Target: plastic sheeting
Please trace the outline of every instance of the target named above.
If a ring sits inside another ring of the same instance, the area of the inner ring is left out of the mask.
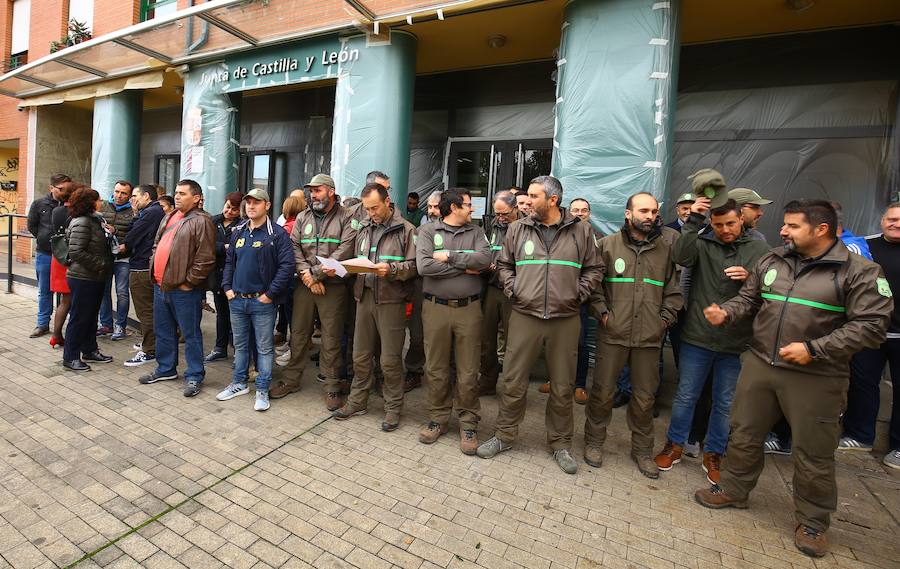
[[[562,180],[565,196],[585,196],[591,204],[595,223],[606,234],[621,226],[626,198],[637,191],[645,191],[662,198],[666,193],[671,162],[672,132],[677,74],[679,1],[655,2],[651,0],[577,0],[567,5],[558,62],[558,82],[554,144],[553,173]]]
[[[184,91],[182,116],[181,178],[193,179],[200,184],[204,192],[204,206],[207,211],[216,212],[222,208],[225,195],[237,189],[239,134],[239,109],[233,102],[231,96],[223,91],[223,86],[208,79],[217,72],[228,69],[222,63],[209,66],[196,67],[184,74]]]
[[[117,180],[129,180],[133,185],[137,183],[139,172],[141,127],[143,95],[143,91],[126,91],[96,99],[94,103],[93,121],[91,179],[93,188],[97,190],[103,199],[110,198]]]
[[[722,172],[729,187],[749,187],[775,202],[767,207],[759,228],[772,245],[777,244],[783,206],[789,201],[801,197],[833,200],[842,203],[846,226],[858,235],[877,231],[882,208],[889,200],[896,169],[896,151],[892,137],[892,127],[897,111],[898,84],[893,80],[849,83],[775,87],[684,94],[679,97],[672,187],[667,211],[671,217],[672,197],[689,189],[688,175],[699,168],[712,167]]]
[[[409,150],[415,76],[416,38],[408,33],[393,31],[388,44],[366,45],[367,39],[364,35],[348,39],[349,47],[360,49],[360,57],[342,66],[338,75],[332,144],[331,174],[335,179],[340,196],[359,196],[369,170],[381,170],[391,176],[391,196],[395,203],[404,203],[408,188]]]

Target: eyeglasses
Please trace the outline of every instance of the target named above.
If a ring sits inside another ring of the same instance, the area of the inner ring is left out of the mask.
[[[66,189],[63,187],[53,185],[52,187],[60,191],[64,191]]]

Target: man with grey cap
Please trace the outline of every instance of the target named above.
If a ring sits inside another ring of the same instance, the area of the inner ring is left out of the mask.
[[[308,209],[298,214],[291,234],[297,271],[304,286],[298,286],[294,294],[291,341],[291,358],[285,369],[283,379],[275,382],[270,390],[270,397],[277,399],[300,389],[300,381],[307,359],[308,345],[313,332],[315,311],[318,311],[321,327],[322,345],[320,355],[320,369],[324,376],[325,402],[329,411],[335,411],[341,404],[339,371],[341,367],[341,338],[347,315],[347,285],[344,279],[337,276],[335,270],[323,268],[317,257],[341,261],[349,259],[353,255],[356,231],[352,225],[352,215],[337,202],[334,179],[327,174],[317,174],[305,187],[309,189],[310,198]]]
[[[766,241],[765,236],[757,230],[757,226],[764,213],[761,206],[772,204],[773,201],[762,197],[754,190],[746,188],[735,188],[727,192],[727,198],[735,201],[741,208],[744,221],[744,227],[747,231],[747,235],[752,239]]]
[[[691,206],[694,204],[696,196],[692,193],[689,192],[680,194],[676,202],[676,218],[665,226],[680,232],[690,215],[691,211]]]

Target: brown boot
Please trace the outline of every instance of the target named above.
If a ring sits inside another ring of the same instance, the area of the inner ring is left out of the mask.
[[[675,444],[667,440],[667,441],[663,449],[654,459],[659,470],[666,471],[670,470],[673,466],[681,461],[683,452],[683,446],[681,445]]]
[[[657,479],[659,476],[659,469],[656,463],[649,453],[638,452],[632,451],[631,456],[632,459],[636,464],[640,472],[645,476],[652,479]]]
[[[601,447],[593,446],[586,446],[584,453],[584,461],[590,466],[596,468],[601,468],[603,456]]]
[[[367,409],[353,409],[348,405],[344,405],[333,412],[332,415],[337,421],[350,419],[351,417],[363,415],[367,413]]]
[[[468,455],[475,455],[478,447],[478,443],[477,432],[474,430],[461,429],[460,434],[460,449],[463,454]]]
[[[400,417],[399,413],[393,412],[386,412],[385,417],[381,425],[381,429],[386,432],[394,431],[398,428],[399,424]]]
[[[324,399],[325,399],[326,406],[329,411],[334,411],[341,407],[342,402],[340,392],[326,392]]]
[[[707,475],[707,479],[711,484],[718,485],[720,481],[720,475],[721,455],[714,452],[705,452],[703,455],[702,468]]]
[[[419,438],[420,443],[431,444],[437,441],[439,437],[447,432],[447,425],[442,425],[433,421],[429,421],[425,427],[420,431]]]
[[[289,394],[294,393],[300,390],[300,386],[299,383],[288,383],[283,380],[276,380],[270,385],[269,395],[270,399],[277,399],[282,398]]]
[[[732,507],[739,509],[746,509],[748,506],[746,500],[740,500],[729,495],[719,485],[714,485],[709,488],[698,489],[695,493],[695,500],[700,504],[708,508],[717,509]]]
[[[795,545],[800,551],[809,556],[819,558],[824,556],[828,550],[827,540],[824,533],[807,526],[801,524],[795,529],[794,540]]]
[[[574,400],[576,404],[583,405],[587,404],[588,398],[588,394],[584,388],[576,388],[574,392]]]

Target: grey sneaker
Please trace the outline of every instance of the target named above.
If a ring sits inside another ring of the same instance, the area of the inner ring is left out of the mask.
[[[900,469],[900,449],[894,449],[885,455],[883,459],[883,464],[888,467],[894,469]]]
[[[574,475],[577,471],[578,465],[571,453],[569,449],[559,449],[553,453],[553,457],[559,466],[565,473]]]
[[[154,371],[139,378],[139,383],[145,385],[154,383],[159,381],[172,380],[177,379],[178,376],[177,373],[167,374],[159,374],[158,372]]]
[[[700,442],[695,442],[689,441],[683,446],[683,451],[684,455],[694,458],[700,457]]]
[[[126,338],[127,334],[125,328],[117,325],[114,328],[113,334],[110,339],[113,341],[118,341]]]
[[[248,394],[249,392],[249,388],[247,384],[240,384],[230,383],[227,387],[217,394],[216,399],[220,401],[226,401],[238,396]]]
[[[513,447],[511,444],[504,443],[496,437],[492,437],[477,448],[476,452],[477,456],[487,459],[492,458],[501,452],[509,450]]]
[[[256,398],[254,408],[257,411],[265,411],[269,409],[270,405],[268,391],[259,391],[259,389],[256,393]]]
[[[851,437],[845,436],[839,440],[838,448],[836,449],[846,451],[855,451],[872,452],[872,445],[863,443]]]
[[[183,393],[184,397],[193,397],[199,394],[201,390],[201,386],[199,382],[194,380],[189,380],[191,381],[187,381]]]

